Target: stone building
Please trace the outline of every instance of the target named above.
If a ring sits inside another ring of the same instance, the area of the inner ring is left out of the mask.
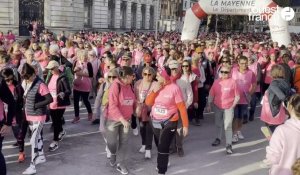
[[[183,12],[183,0],[160,0],[160,19],[158,24],[159,26],[158,27],[160,31],[172,31],[179,30],[181,22],[182,24]]]
[[[294,10],[295,14],[295,18],[294,16],[293,20],[289,23],[293,26],[300,26],[300,1],[298,0],[291,0],[290,5]],[[300,32],[299,30],[298,32]]]
[[[22,36],[30,35],[29,34],[27,27],[31,20],[35,20],[38,21],[38,26],[40,30],[45,28],[55,32],[60,30],[71,31],[76,31],[84,29],[107,30],[121,31],[134,29],[141,30],[155,30],[156,21],[159,19],[160,9],[159,4],[159,0],[0,0],[0,31],[6,32],[7,30],[11,30],[16,34]]]

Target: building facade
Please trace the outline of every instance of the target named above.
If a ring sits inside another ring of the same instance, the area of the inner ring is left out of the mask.
[[[183,0],[160,0],[160,19],[158,25],[159,30],[162,31],[178,31],[180,30],[180,26],[182,22],[183,14]]]
[[[30,35],[27,29],[28,24],[33,20],[38,21],[38,27],[41,29],[45,28],[55,32],[60,30],[71,31],[76,31],[84,29],[90,29],[107,31],[108,30],[121,31],[134,29],[139,30],[155,30],[156,25],[160,15],[159,0],[0,0],[0,31],[6,32],[7,30],[11,30],[16,34],[22,36]]]
[[[295,17],[293,19],[290,23],[290,25],[295,26],[300,26],[300,1],[298,0],[291,0],[290,5],[294,10],[295,13]]]

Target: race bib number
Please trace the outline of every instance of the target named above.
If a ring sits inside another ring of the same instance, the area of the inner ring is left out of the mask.
[[[134,101],[131,99],[129,100],[123,100],[122,105],[125,106],[132,106]]]
[[[159,107],[155,107],[154,109],[154,113],[158,115],[161,115],[166,116],[168,112],[169,111],[165,108]]]

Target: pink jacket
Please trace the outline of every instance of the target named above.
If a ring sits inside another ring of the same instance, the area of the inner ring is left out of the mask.
[[[107,118],[110,120],[116,121],[120,121],[121,116],[122,117],[127,120],[131,119],[131,116],[133,113],[134,106],[136,99],[135,95],[131,86],[132,85],[126,85],[123,83],[118,79],[116,79],[111,85],[109,91],[109,98],[108,111]]]
[[[268,161],[272,164],[272,166],[270,170],[270,175],[292,175],[292,173],[291,168],[294,163],[300,156],[300,120],[294,118],[290,118],[292,119],[287,120],[284,124],[277,127],[271,138],[269,146],[267,146],[266,151],[266,157]]]

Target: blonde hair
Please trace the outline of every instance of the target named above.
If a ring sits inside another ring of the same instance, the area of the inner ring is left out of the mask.
[[[295,114],[295,118],[296,116],[300,121],[300,94],[295,94],[291,97],[289,98],[291,99],[289,99],[287,108],[289,113],[293,112]]]
[[[192,59],[192,63],[198,63],[200,59],[200,55],[198,54],[193,54]]]
[[[273,79],[284,78],[285,78],[285,71],[283,66],[279,65],[276,65],[272,66],[271,72],[271,76]]]
[[[300,158],[299,157],[293,165],[292,168],[293,175],[300,175]]]
[[[88,51],[84,50],[79,50],[77,54],[78,59],[81,61],[85,60],[86,58],[87,60],[88,55]]]

